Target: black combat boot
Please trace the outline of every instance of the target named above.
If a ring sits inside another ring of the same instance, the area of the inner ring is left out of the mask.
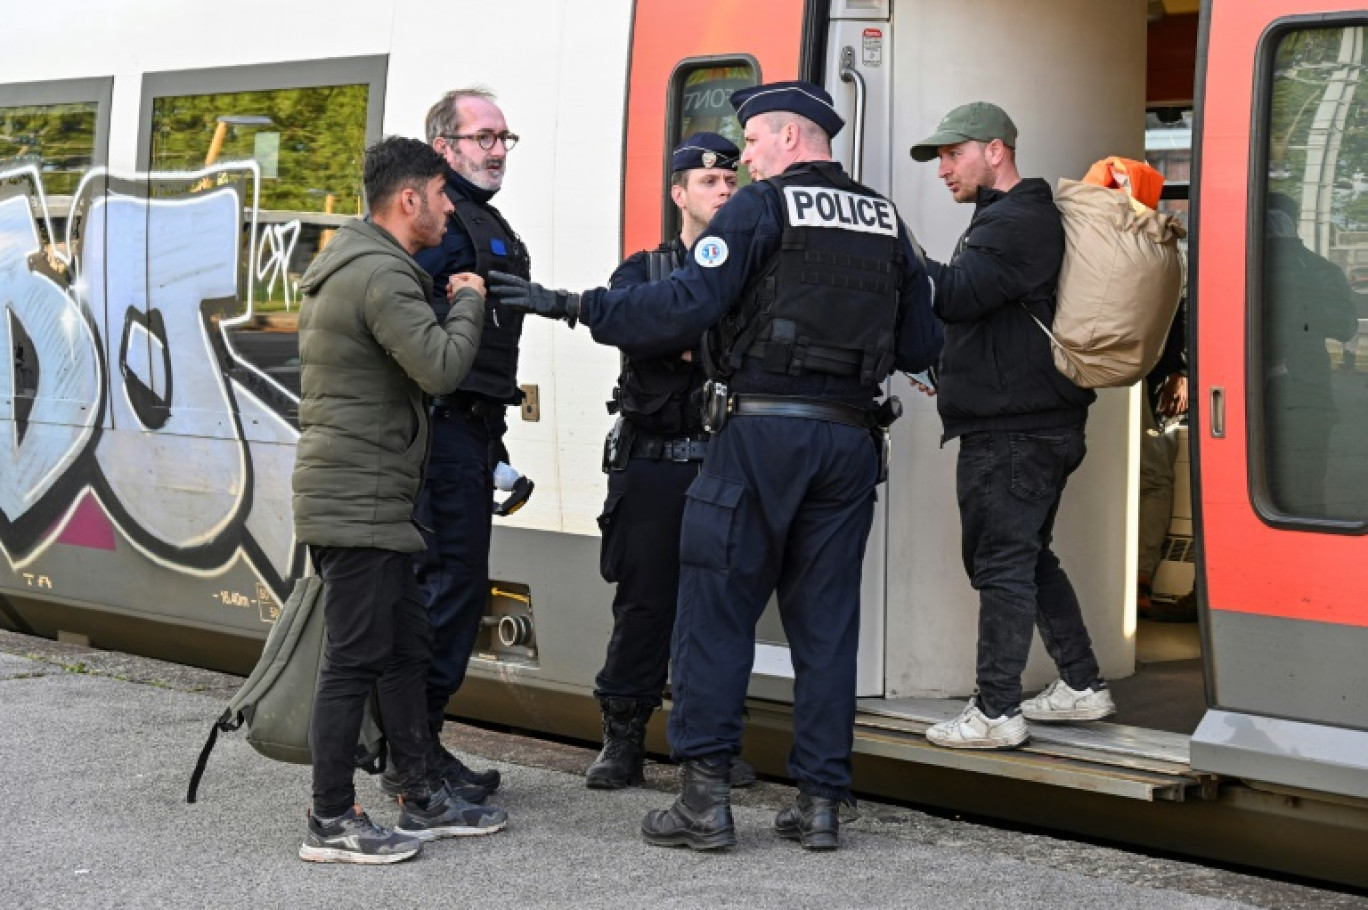
[[[699,851],[731,847],[737,842],[730,803],[729,760],[723,757],[704,760],[686,760],[681,766],[682,792],[670,809],[649,811],[642,820],[641,831],[647,843],[659,846],[686,846]]]
[[[839,814],[840,801],[799,792],[795,804],[780,811],[775,818],[774,830],[781,837],[799,841],[804,848],[812,850],[835,850],[838,846]]]
[[[730,770],[730,783],[733,788],[745,788],[754,785],[758,780],[755,768],[738,756],[731,759]]]
[[[644,744],[647,726],[654,707],[648,703],[627,699],[605,698],[600,700],[603,721],[604,747],[586,773],[586,786],[591,789],[620,789],[644,783],[643,767],[645,754]]]

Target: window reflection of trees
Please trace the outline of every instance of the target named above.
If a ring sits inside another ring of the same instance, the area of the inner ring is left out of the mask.
[[[242,287],[251,283],[254,319],[226,331],[234,352],[294,395],[300,391],[296,328],[298,280],[341,222],[364,211],[363,167],[370,85],[345,85],[157,97],[152,102],[150,170],[162,173],[196,172],[209,164],[256,160],[260,170],[260,193],[255,244],[250,235],[250,219],[245,219],[240,268]],[[241,171],[227,171],[189,187],[182,181],[154,181],[149,190],[155,196],[204,191],[244,177]],[[294,405],[275,400],[279,397],[252,372],[238,370],[238,378],[292,419]],[[243,187],[244,202],[250,204],[252,187]]]
[[[299,212],[361,214],[363,198],[362,169],[365,147],[368,85],[352,85],[164,97],[153,101],[151,169],[158,171],[192,171],[203,167],[218,134],[214,159],[221,162],[251,160],[258,157],[260,134],[279,134],[270,147],[277,149],[276,176],[263,180],[261,208]]]
[[[50,195],[71,195],[86,171],[92,166],[95,144],[97,103],[90,102],[0,107],[0,172],[27,165],[35,166],[43,175],[44,191]]]

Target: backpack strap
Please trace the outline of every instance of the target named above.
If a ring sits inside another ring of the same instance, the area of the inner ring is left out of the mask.
[[[1043,323],[1040,319],[1028,309],[1023,301],[1021,305],[1023,309],[1032,320],[1038,325],[1045,334],[1053,347],[1062,349],[1062,345],[1053,334]]]
[[[206,768],[208,759],[216,744],[219,731],[232,732],[240,728],[243,722],[240,712],[235,718],[233,709],[229,708],[212,724],[207,740],[200,753],[188,786],[186,798],[187,803],[192,804],[197,801],[197,791]]]

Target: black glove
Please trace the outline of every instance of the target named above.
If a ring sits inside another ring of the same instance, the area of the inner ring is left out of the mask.
[[[551,290],[531,281],[498,271],[490,271],[487,278],[488,289],[498,300],[500,304],[511,309],[555,319],[564,319],[573,328],[578,319],[581,295],[563,290]]]

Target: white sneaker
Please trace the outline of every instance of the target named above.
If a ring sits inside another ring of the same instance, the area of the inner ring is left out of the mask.
[[[926,732],[926,738],[935,745],[951,748],[976,749],[1010,749],[1020,746],[1029,739],[1029,732],[1024,719],[1020,714],[989,719],[978,707],[976,701],[971,699],[965,710],[956,718],[933,725]]]
[[[1022,715],[1033,721],[1051,722],[1092,721],[1102,719],[1115,713],[1116,709],[1111,693],[1107,688],[1096,689],[1074,690],[1061,679],[1057,679],[1039,695],[1021,702]]]

